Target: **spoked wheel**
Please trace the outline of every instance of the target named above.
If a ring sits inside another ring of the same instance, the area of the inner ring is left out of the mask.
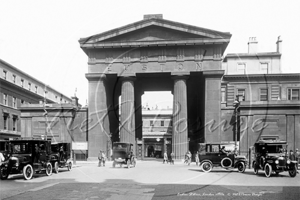
[[[0,172],[0,179],[2,180],[6,180],[7,179],[9,175],[7,167],[1,167]]]
[[[128,158],[127,163],[127,167],[130,168],[130,160]]]
[[[54,172],[57,174],[59,170],[58,162],[55,162],[54,165]]]
[[[293,169],[289,170],[289,173],[290,177],[295,177],[297,173],[297,171],[296,167],[293,167]]]
[[[212,164],[209,162],[203,162],[201,166],[202,170],[207,173],[211,171],[212,169]]]
[[[245,172],[246,167],[244,163],[245,162],[241,162],[237,164],[238,173],[239,172],[241,173]]]
[[[253,164],[254,172],[254,174],[258,174],[258,170],[259,170],[257,165],[255,161]]]
[[[67,165],[67,170],[70,171],[72,170],[72,162],[69,162]]]
[[[48,176],[52,175],[52,167],[51,163],[47,163],[46,166],[46,175]]]
[[[30,180],[33,176],[33,169],[31,165],[29,164],[28,164],[24,167],[23,168],[23,175],[25,180]]]
[[[272,172],[272,166],[271,165],[267,163],[265,166],[265,176],[269,178],[271,176]]]

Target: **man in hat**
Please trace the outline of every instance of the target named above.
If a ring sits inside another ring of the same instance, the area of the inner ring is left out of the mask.
[[[99,162],[98,163],[98,167],[101,167],[101,163],[103,163],[104,168],[105,167],[105,163],[106,157],[104,151],[100,150],[99,155],[98,153],[98,158]]]
[[[299,165],[299,158],[300,154],[298,150],[298,147],[295,151],[295,158],[297,162],[297,170],[299,167],[298,168]]]

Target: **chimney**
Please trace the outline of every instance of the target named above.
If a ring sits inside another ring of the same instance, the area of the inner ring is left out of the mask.
[[[249,55],[251,53],[257,53],[257,46],[258,42],[256,41],[256,37],[251,37],[249,38],[248,47],[248,51]]]
[[[282,41],[281,36],[278,36],[278,39],[276,43],[277,47],[277,53],[282,53]]]
[[[161,14],[148,14],[144,15],[144,20],[153,18],[162,19],[163,19],[163,15]]]
[[[72,98],[72,104],[77,107],[78,107],[79,103],[78,105],[78,98],[75,96],[70,98]]]

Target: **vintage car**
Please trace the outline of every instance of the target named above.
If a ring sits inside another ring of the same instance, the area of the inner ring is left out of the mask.
[[[52,143],[51,146],[51,154],[50,161],[52,165],[54,173],[58,173],[59,169],[60,168],[64,168],[66,167],[69,172],[72,168],[72,162],[73,164],[71,157],[71,147],[70,143]]]
[[[113,145],[113,153],[112,157],[113,163],[113,167],[117,166],[116,165],[116,164],[120,164],[120,167],[122,167],[122,164],[126,164],[128,168],[130,168],[131,164],[134,168],[136,164],[136,159],[134,155],[133,154],[133,144],[127,143],[115,142]]]
[[[50,141],[38,138],[14,138],[16,139],[10,140],[9,159],[2,163],[0,167],[0,178],[4,180],[8,178],[9,174],[23,174],[25,180],[28,180],[32,178],[34,173],[45,172],[48,177],[52,174],[52,166],[50,162]]]
[[[271,140],[261,140],[257,142],[256,142],[254,146],[254,160],[252,165],[254,169],[254,174],[258,174],[258,170],[262,170],[266,173],[265,174],[266,177],[270,177],[273,172],[277,175],[281,172],[288,171],[288,172],[291,177],[295,177],[297,174],[297,161],[290,160],[286,150],[287,148],[287,142],[285,141]]]
[[[240,172],[244,172],[246,168],[247,164],[247,160],[245,156],[240,156],[236,155],[232,152],[227,152],[225,153],[221,152],[221,145],[223,144],[215,143],[209,143],[211,144],[206,143],[202,143],[200,144],[199,153],[199,160],[201,169],[205,172],[210,172],[213,168],[214,167],[218,167],[220,166],[225,169],[232,169],[237,168],[239,173]]]

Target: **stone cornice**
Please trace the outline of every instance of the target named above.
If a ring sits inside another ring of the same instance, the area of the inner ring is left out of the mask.
[[[211,70],[207,71],[203,71],[203,75],[206,77],[222,77],[223,76],[225,71],[223,70]]]
[[[281,57],[282,54],[277,52],[262,52],[260,53],[231,53],[226,55],[224,59],[224,62],[226,62],[228,58],[239,58],[244,57],[242,58],[249,57],[256,57],[254,58],[261,57]]]
[[[228,75],[224,75],[223,77],[223,81],[247,81],[245,82],[261,80],[262,81],[277,81],[281,80],[294,81],[300,81],[300,73],[288,73],[284,74],[242,74]],[[292,80],[290,79],[293,78]]]
[[[145,41],[130,41],[124,42],[126,41],[118,42],[119,41],[111,42],[91,43],[87,43],[81,44],[81,48],[93,49],[94,48],[115,48],[122,47],[120,48],[140,47],[145,47],[166,46],[170,46],[191,45],[205,45],[222,44],[226,43],[227,45],[230,41],[230,39],[214,39],[201,38],[197,39],[193,39],[173,40],[165,40]]]
[[[85,75],[88,80],[90,81],[94,80],[95,81],[102,79],[106,79],[106,74],[104,73],[86,73]]]

